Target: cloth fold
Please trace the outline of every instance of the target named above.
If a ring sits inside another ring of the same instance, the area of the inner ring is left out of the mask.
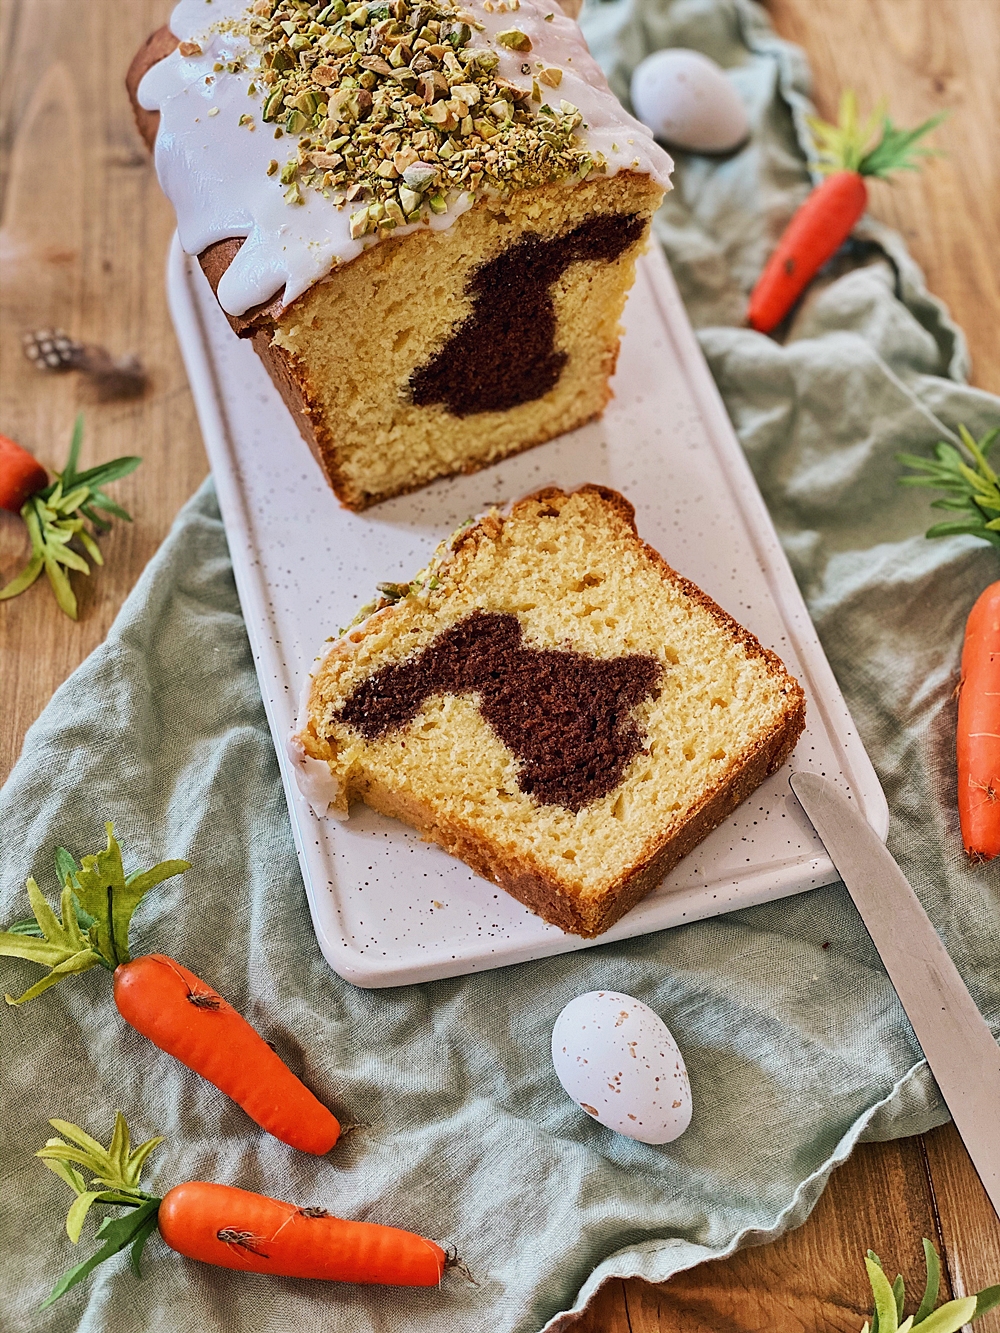
[[[580,1307],[607,1276],[639,1275],[655,1281],[803,1222],[832,1170],[859,1141],[923,1132],[946,1117],[909,1025],[846,892],[838,885],[686,927],[490,973],[394,990],[359,991],[329,971],[314,938],[211,482],[184,509],[101,646],[58,691],[28,735],[22,757],[0,795],[0,920],[22,916],[29,873],[55,898],[54,847],[96,851],[112,818],[131,869],[183,855],[193,869],[153,891],[134,916],[133,950],[171,952],[230,998],[341,1118],[366,1126],[321,1160],[267,1139],[231,1102],[124,1026],[113,1007],[107,973],[90,971],[3,1015],[0,1232],[7,1325],[28,1331],[315,1329],[530,1333]],[[676,185],[656,223],[707,356],[892,808],[891,845],[989,1020],[1000,1024],[1000,877],[995,866],[971,869],[963,859],[955,809],[953,690],[965,614],[980,589],[998,575],[992,551],[968,537],[928,543],[926,496],[898,485],[897,451],[924,452],[964,421],[977,435],[1000,419],[1000,402],[966,385],[965,343],[896,237],[870,220],[811,290],[781,344],[739,327],[749,284],[810,181],[802,144],[809,75],[802,53],[778,39],[750,0],[616,0],[586,8],[583,26],[623,97],[633,64],[657,45],[694,46],[721,61],[748,104],[754,129],[750,145],[725,161],[679,154]],[[70,1192],[32,1156],[58,1115],[106,1139],[118,1108],[138,1135],[166,1134],[145,1175],[158,1192],[188,1177],[223,1181],[349,1216],[393,1223],[457,1246],[478,1287],[451,1273],[438,1291],[345,1287],[210,1270],[149,1242],[140,1283],[120,1255],[43,1315],[36,1310],[60,1273],[82,1257],[61,1231]],[[551,1024],[574,995],[603,986],[634,994],[665,1017],[689,1063],[695,1110],[689,1132],[662,1148],[633,1143],[584,1118],[559,1089],[548,1052]],[[31,965],[2,960],[4,989],[17,994],[39,974]]]

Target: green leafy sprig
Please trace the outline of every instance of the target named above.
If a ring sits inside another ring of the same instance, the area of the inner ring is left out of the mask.
[[[831,124],[814,117],[806,118],[816,143],[815,169],[824,175],[839,171],[856,171],[861,175],[885,179],[896,170],[917,170],[925,158],[940,155],[934,150],[916,144],[940,124],[945,117],[942,113],[909,130],[894,126],[886,113],[885,102],[880,103],[866,120],[859,121],[855,92],[846,89],[841,97],[838,124]]]
[[[25,882],[33,916],[16,922],[0,935],[0,956],[24,958],[47,967],[51,970],[17,999],[6,995],[7,1004],[18,1005],[34,998],[66,977],[99,964],[113,971],[119,964],[129,962],[128,933],[132,915],[145,894],[156,885],[191,868],[185,860],[166,860],[148,870],[125,875],[120,847],[114,835],[112,822],[106,823],[107,847],[96,854],[83,856],[80,867],[65,847],[55,850],[56,869],[62,888],[59,918],[32,877]]]
[[[908,1333],[917,1326],[925,1333],[957,1333],[964,1325],[1000,1304],[1000,1286],[992,1286],[973,1296],[952,1300],[935,1309],[940,1287],[940,1260],[932,1243],[924,1237],[923,1244],[926,1272],[926,1283],[918,1309],[904,1320],[905,1283],[902,1275],[898,1275],[891,1286],[876,1253],[868,1250],[865,1262],[874,1298],[874,1310],[871,1321],[866,1321],[860,1333]]]
[[[900,477],[900,482],[905,485],[930,487],[945,492],[942,497],[932,502],[931,507],[953,512],[963,516],[937,523],[927,531],[926,537],[933,538],[965,534],[974,535],[1000,548],[1000,479],[989,463],[987,455],[1000,433],[1000,426],[990,430],[977,442],[965,425],[959,425],[958,430],[964,451],[945,441],[939,441],[934,447],[934,459],[903,453],[896,456],[917,474]]]
[[[72,1188],[76,1197],[67,1214],[66,1231],[73,1244],[78,1244],[87,1214],[93,1206],[113,1207],[122,1206],[130,1210],[123,1216],[105,1216],[94,1236],[103,1244],[90,1258],[78,1264],[61,1277],[40,1308],[46,1308],[84,1278],[99,1264],[127,1247],[131,1247],[131,1264],[136,1275],[141,1277],[140,1260],[145,1241],[156,1227],[161,1198],[147,1193],[140,1188],[141,1171],[151,1152],[164,1140],[155,1136],[132,1151],[128,1126],[123,1116],[116,1112],[114,1129],[109,1147],[105,1148],[78,1126],[56,1118],[49,1122],[64,1138],[51,1138],[37,1154],[49,1168]],[[89,1186],[79,1167],[92,1177]]]
[[[104,493],[103,487],[130,474],[143,461],[137,456],[125,456],[78,473],[77,467],[83,434],[83,417],[81,413],[76,419],[66,466],[53,482],[30,497],[19,511],[28,529],[32,551],[31,557],[22,572],[0,590],[0,601],[17,596],[32,585],[44,569],[60,607],[70,618],[77,619],[77,602],[66,570],[75,570],[89,575],[90,568],[85,555],[98,565],[104,565],[95,537],[110,530],[111,524],[104,515],[131,521],[131,515]],[[75,539],[83,547],[84,555],[72,545]],[[90,521],[93,529],[88,531],[84,520]]]

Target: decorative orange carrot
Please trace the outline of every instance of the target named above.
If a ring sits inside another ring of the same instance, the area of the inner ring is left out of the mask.
[[[108,1258],[129,1246],[136,1275],[145,1241],[157,1226],[167,1244],[186,1257],[226,1268],[285,1276],[390,1285],[437,1286],[447,1268],[462,1266],[434,1242],[399,1228],[334,1218],[323,1207],[301,1207],[220,1184],[189,1182],[176,1186],[161,1199],[140,1189],[140,1175],[145,1161],[162,1139],[157,1136],[131,1151],[128,1125],[116,1112],[114,1133],[107,1149],[76,1125],[60,1120],[49,1121],[62,1137],[49,1139],[37,1156],[75,1191],[76,1198],[67,1215],[66,1230],[72,1243],[77,1244],[90,1207],[124,1207],[131,1211],[120,1217],[106,1216],[95,1233],[102,1248],[62,1277],[41,1308],[51,1304]],[[93,1178],[89,1189],[80,1167]]]
[[[221,1184],[190,1182],[172,1188],[160,1204],[158,1226],[167,1245],[185,1256],[222,1267],[285,1276],[390,1285],[427,1286],[439,1284],[448,1259],[438,1244],[398,1228],[335,1218],[321,1208],[303,1208]]]
[[[769,333],[784,319],[815,274],[836,253],[863,214],[867,203],[866,176],[886,179],[893,171],[918,169],[919,159],[932,155],[930,150],[913,146],[943,119],[939,114],[911,131],[896,128],[880,106],[863,126],[858,124],[855,93],[846,90],[841,99],[839,123],[835,126],[810,117],[809,123],[819,143],[817,168],[828,177],[798,208],[751,294],[747,315],[749,325],[760,332]],[[872,139],[881,121],[881,135],[873,145]]]
[[[135,1029],[226,1093],[258,1124],[283,1141],[303,1151],[321,1155],[333,1148],[341,1129],[336,1118],[292,1072],[242,1016],[194,974],[167,956],[151,954],[117,966],[114,975],[114,998],[121,1016]]]
[[[958,804],[964,848],[974,861],[988,861],[1000,854],[1000,583],[994,583],[981,594],[968,617],[961,663],[957,733]],[[900,479],[903,484],[932,487],[945,493],[931,505],[957,516],[934,525],[926,534],[930,538],[973,534],[1000,548],[1000,478],[988,461],[988,453],[1000,434],[998,426],[977,441],[963,424],[958,426],[962,449],[942,440],[936,444],[933,459],[902,453],[899,458],[916,472]]]
[[[7,436],[0,434],[0,507],[17,514],[28,498],[48,484],[48,474],[36,458]]]
[[[960,822],[965,850],[975,861],[988,861],[1000,854],[1000,581],[986,588],[975,603],[967,621],[962,655],[957,732],[958,799]]]
[[[186,861],[166,861],[145,872],[125,876],[120,849],[108,822],[106,850],[84,857],[80,867],[63,847],[56,850],[56,870],[63,885],[60,922],[32,877],[26,885],[34,915],[0,934],[0,955],[24,958],[50,967],[50,972],[16,1000],[7,995],[8,1004],[19,1004],[34,998],[65,977],[97,965],[113,971],[115,1003],[126,1022],[235,1100],[257,1124],[285,1143],[306,1152],[325,1154],[341,1135],[338,1120],[288,1068],[262,1037],[216,992],[175,960],[156,954],[130,960],[127,935],[132,914],[147,890],[190,867]]]

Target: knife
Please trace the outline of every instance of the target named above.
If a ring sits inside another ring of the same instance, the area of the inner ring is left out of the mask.
[[[824,845],[860,913],[926,1057],[929,1066],[995,1211],[1000,1217],[1000,1048],[913,890],[886,847],[852,801],[831,780],[812,773],[795,772],[789,784]]]

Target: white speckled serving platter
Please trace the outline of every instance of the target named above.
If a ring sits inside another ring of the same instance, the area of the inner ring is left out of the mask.
[[[168,263],[168,294],[224,516],[238,588],[288,802],[290,817],[317,938],[332,968],[364,988],[405,984],[457,975],[625,939],[830,883],[837,874],[787,786],[791,767],[832,775],[848,790],[883,838],[889,821],[884,796],[858,737],[658,247],[644,256],[625,313],[626,332],[614,385],[615,397],[602,420],[467,478],[450,479],[356,515],[340,507],[250,344],[234,336],[196,263],[186,258],[175,239]],[[297,788],[285,750],[301,691],[326,638],[350,621],[380,580],[404,580],[423,565],[436,543],[468,515],[551,482],[568,489],[588,481],[614,486],[634,502],[640,535],[780,655],[807,691],[807,727],[789,767],[775,775],[671,873],[663,885],[596,942],[565,935],[403,825],[356,804],[349,822],[316,818]]]

